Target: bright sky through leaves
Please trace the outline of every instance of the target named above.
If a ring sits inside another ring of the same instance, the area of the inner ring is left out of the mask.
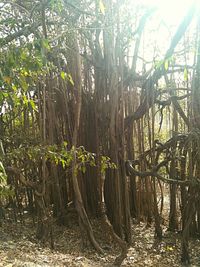
[[[184,16],[189,8],[193,3],[194,1],[200,8],[200,0],[155,0],[141,0],[141,3],[145,6],[152,7],[156,7],[160,16],[161,17],[167,22],[174,24],[178,23]]]

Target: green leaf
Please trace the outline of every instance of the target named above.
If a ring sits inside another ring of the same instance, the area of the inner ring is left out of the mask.
[[[26,106],[28,106],[28,100],[26,96],[27,95],[23,95],[23,104]]]
[[[21,55],[20,56],[22,60],[26,60],[27,58],[27,54],[25,50],[22,50]]]
[[[13,91],[16,92],[17,88],[17,86],[13,84],[12,87]]]
[[[47,39],[43,39],[42,42],[43,47],[47,49],[49,52],[50,48],[49,41]]]
[[[169,62],[167,58],[164,63],[164,66],[165,70],[168,70],[169,66]]]
[[[186,67],[184,69],[184,81],[188,81],[188,71]]]
[[[67,77],[68,81],[74,86],[74,82],[70,73],[69,75],[68,73]]]
[[[66,74],[64,71],[61,71],[60,75],[63,80],[65,80],[67,75]]]
[[[31,99],[30,98],[29,103],[32,109],[36,111],[36,107],[35,102]]]
[[[50,5],[52,9],[53,10],[57,12],[57,11],[61,12],[63,9],[63,1],[61,0],[50,0]]]
[[[102,0],[99,0],[99,8],[102,14],[105,15],[105,6]]]
[[[66,142],[68,141],[63,141],[63,145],[65,149],[66,148],[68,143]]]
[[[20,78],[20,82],[22,89],[26,91],[28,89],[28,85],[26,81],[25,76],[24,77],[21,73]]]
[[[86,171],[86,167],[85,166],[81,166],[83,167],[81,168],[83,173],[87,172]]]
[[[163,60],[159,60],[155,61],[155,65],[154,63],[156,69],[158,69],[162,67],[164,62]]]
[[[62,165],[63,168],[65,168],[66,162],[64,159],[60,159],[60,161]]]

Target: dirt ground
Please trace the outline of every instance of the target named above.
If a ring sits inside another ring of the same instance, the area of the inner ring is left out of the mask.
[[[117,246],[107,238],[106,234],[101,232],[101,226],[97,220],[93,220],[92,223],[95,236],[100,244],[106,252],[102,255],[95,252],[89,243],[83,248],[81,240],[81,234],[78,224],[75,222],[67,227],[54,225],[55,250],[51,250],[48,241],[45,245],[39,243],[35,238],[35,228],[31,222],[26,222],[24,226],[20,222],[16,223],[4,223],[0,230],[0,266],[7,267],[53,267],[70,266],[90,267],[113,266],[114,260],[119,253]],[[162,242],[156,243],[154,237],[154,227],[146,227],[146,223],[132,224],[133,238],[133,243],[129,250],[127,257],[121,266],[151,266],[153,267],[182,266],[180,262],[180,242],[181,236],[177,233],[170,233],[163,226],[164,236]],[[194,240],[190,239],[191,266],[200,266],[200,240]]]

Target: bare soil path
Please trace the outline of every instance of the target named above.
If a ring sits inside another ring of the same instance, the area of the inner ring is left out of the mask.
[[[98,221],[92,221],[95,235],[101,245],[105,250],[105,255],[98,255],[90,246],[89,244],[83,249],[81,242],[81,237],[79,227],[76,223],[67,227],[54,225],[55,250],[50,250],[48,242],[44,245],[37,242],[35,238],[35,228],[29,224],[23,225],[19,223],[12,224],[4,223],[0,230],[0,266],[7,267],[58,267],[65,266],[69,267],[73,266],[91,267],[112,266],[115,258],[119,252],[115,244],[112,243],[107,240],[105,234],[101,233],[101,228]],[[143,223],[133,225],[133,246],[130,247],[128,255],[122,266],[144,266],[160,267],[175,266],[182,266],[180,262],[180,234],[176,234],[165,231],[163,240],[158,243],[155,242],[154,235],[154,227],[148,227]],[[190,245],[192,260],[192,267],[200,266],[200,240],[191,240]]]

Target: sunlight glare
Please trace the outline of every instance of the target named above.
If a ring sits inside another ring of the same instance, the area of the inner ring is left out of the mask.
[[[165,22],[174,23],[176,23],[180,21],[185,15],[187,11],[193,3],[193,1],[191,0],[143,0],[141,1],[143,5],[150,8],[153,7],[157,8],[159,14]],[[199,4],[200,2],[200,1],[194,1]]]

